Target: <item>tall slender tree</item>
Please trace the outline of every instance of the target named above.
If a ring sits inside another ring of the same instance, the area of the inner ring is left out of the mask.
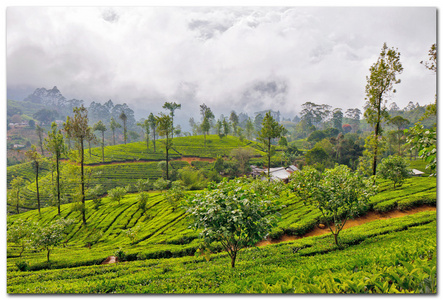
[[[48,137],[45,141],[45,145],[47,150],[52,153],[55,162],[56,170],[56,185],[57,199],[58,215],[60,215],[61,196],[60,193],[60,169],[59,167],[61,155],[65,153],[67,149],[66,148],[61,130],[57,128],[57,125],[54,121],[51,125],[51,131],[48,132]]]
[[[113,145],[115,145],[115,131],[117,128],[121,128],[121,124],[117,123],[113,117],[111,117],[110,126],[111,129],[113,134]]]
[[[171,138],[173,138],[174,126],[173,118],[174,118],[176,108],[177,109],[181,109],[181,104],[178,104],[174,102],[165,102],[163,106],[163,108],[169,110],[170,112],[172,126],[173,130],[171,136]]]
[[[136,125],[141,127],[144,134],[146,143],[147,149],[149,149],[149,142],[150,126],[150,122],[148,120],[144,120],[143,122],[136,123],[138,124]]]
[[[230,115],[229,119],[233,130],[233,135],[237,135],[237,126],[239,122],[239,118],[235,111],[233,109],[230,114]]]
[[[67,117],[67,122],[63,124],[66,131],[76,142],[79,151],[80,165],[81,196],[82,214],[83,224],[86,225],[86,219],[85,196],[85,185],[84,162],[84,143],[93,134],[91,131],[91,127],[88,126],[88,112],[86,108],[82,105],[81,107],[77,107],[73,109],[74,115],[73,117]]]
[[[100,120],[95,124],[94,125],[93,130],[96,131],[100,131],[102,136],[101,149],[102,147],[102,161],[104,164],[104,133],[107,129],[103,122]]]
[[[39,171],[40,163],[42,159],[42,157],[37,151],[35,145],[32,145],[30,150],[28,150],[25,154],[25,155],[32,163],[34,167],[35,171],[35,175],[36,193],[38,209],[39,214],[41,214],[40,207],[41,207],[40,203],[39,182]]]
[[[270,112],[267,112],[264,118],[262,123],[262,127],[259,133],[259,140],[262,141],[267,149],[268,169],[268,179],[270,182],[270,168],[271,162],[270,164],[272,154],[271,149],[271,143],[272,139],[281,137],[284,131],[284,127],[274,120]]]
[[[120,116],[119,114],[119,117],[123,122],[124,138],[124,142],[126,146],[127,138],[127,116],[122,109]]]
[[[39,144],[41,151],[42,155],[44,156],[43,139],[44,128],[38,125],[36,125],[36,129],[35,129],[37,134],[39,138]]]
[[[379,57],[375,63],[370,67],[370,75],[366,77],[367,82],[366,89],[366,102],[364,115],[368,123],[374,126],[374,140],[375,142],[372,163],[372,174],[376,176],[376,170],[378,155],[378,140],[382,133],[381,123],[389,118],[386,105],[387,100],[386,98],[391,91],[395,93],[394,85],[400,83],[400,79],[397,79],[397,75],[402,73],[403,69],[400,59],[400,52],[393,48],[390,48],[384,43]]]
[[[156,130],[157,124],[155,116],[154,117],[153,113],[149,113],[151,114],[148,117],[148,123],[149,123],[152,130],[153,141],[154,153],[156,152]]]
[[[200,112],[202,116],[202,121],[201,128],[204,134],[204,144],[206,147],[206,136],[209,132],[211,124],[211,120],[215,117],[211,110],[207,105],[203,103],[204,104],[200,105]]]
[[[254,125],[251,119],[249,117],[246,121],[245,127],[246,133],[246,135],[247,139],[251,140],[252,139],[252,135],[254,131]]]
[[[169,180],[169,171],[168,167],[169,163],[169,150],[172,146],[172,141],[171,137],[172,129],[172,118],[168,115],[161,113],[160,114],[160,115],[156,117],[156,122],[158,130],[158,132],[160,136],[164,136],[166,138],[164,142],[165,146],[166,154],[166,180]]]

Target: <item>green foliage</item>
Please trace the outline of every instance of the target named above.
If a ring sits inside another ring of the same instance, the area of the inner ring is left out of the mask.
[[[118,201],[119,204],[120,202],[120,201],[126,194],[128,190],[129,189],[121,187],[117,187],[113,189],[112,188],[109,192],[108,190],[108,195],[112,201]]]
[[[327,167],[330,167],[332,162],[329,156],[326,152],[322,147],[316,145],[313,149],[307,151],[305,155],[305,160],[307,165],[310,165],[317,169],[317,170],[322,171]]]
[[[382,132],[381,123],[389,118],[389,114],[386,107],[386,95],[392,91],[395,93],[394,85],[400,83],[400,79],[397,79],[397,75],[402,73],[403,69],[400,59],[400,52],[393,48],[389,49],[384,42],[379,58],[370,68],[370,76],[366,78],[367,82],[366,89],[366,102],[364,115],[368,123],[374,126],[374,148],[372,166],[372,175],[376,175],[376,169],[377,159],[381,151],[378,150],[378,139]]]
[[[39,224],[35,226],[33,231],[32,242],[34,246],[38,249],[47,250],[47,262],[49,262],[50,252],[52,248],[57,246],[64,241],[66,234],[66,228],[70,226],[74,221],[71,219],[60,219],[48,225]]]
[[[165,197],[168,202],[171,206],[173,211],[181,204],[180,201],[185,199],[186,195],[185,192],[185,188],[181,182],[179,181],[176,181],[172,182],[171,188],[166,192]]]
[[[29,269],[29,263],[25,261],[19,260],[21,261],[17,261],[15,264],[17,267],[19,271],[28,271]]]
[[[18,245],[20,249],[19,256],[20,258],[23,252],[26,248],[30,246],[31,242],[31,237],[34,230],[34,224],[25,221],[21,221],[14,224],[8,224],[7,229],[7,239],[8,243],[12,243]]]
[[[424,159],[428,163],[426,169],[430,170],[432,176],[436,176],[437,168],[437,138],[436,127],[431,128],[427,130],[421,123],[416,123],[414,127],[405,130],[405,134],[407,135],[407,143],[410,145],[411,149],[418,149],[420,158]]]
[[[377,221],[344,230],[343,237],[349,246],[340,251],[323,236],[301,239],[263,247],[254,247],[241,250],[242,260],[234,269],[226,268],[226,263],[229,258],[225,253],[212,253],[209,261],[191,256],[163,259],[141,252],[135,256],[128,248],[123,247],[128,263],[107,265],[99,265],[104,259],[115,252],[115,247],[101,253],[102,257],[95,260],[95,265],[74,266],[75,249],[68,249],[73,261],[56,269],[27,272],[17,272],[15,264],[9,265],[8,258],[7,293],[21,293],[79,293],[84,294],[107,293],[152,293],[159,294],[170,293],[181,294],[196,293],[227,294],[246,293],[360,293],[436,293],[436,260],[437,256],[436,243],[436,213],[423,212],[412,216]],[[83,255],[93,252],[87,249],[82,251]],[[36,266],[31,261],[31,269]],[[56,262],[52,261],[51,266],[55,266]]]
[[[154,188],[159,191],[163,191],[167,189],[169,187],[170,181],[168,180],[166,180],[161,177],[154,182]]]
[[[352,173],[348,167],[343,165],[338,165],[333,169],[328,169],[321,173],[310,167],[306,167],[301,171],[293,173],[291,180],[291,187],[299,197],[312,204],[319,209],[324,220],[331,232],[334,236],[336,245],[339,246],[338,236],[349,218],[353,217],[359,214],[366,208],[369,197],[375,194],[375,189],[370,180],[364,179],[356,173]],[[332,219],[334,227],[327,223]]]
[[[277,209],[277,204],[272,202],[272,198],[276,196],[278,183],[267,184],[259,180],[252,181],[245,179],[238,179],[229,181],[224,180],[218,184],[212,183],[208,187],[202,194],[198,194],[188,200],[186,204],[187,210],[193,221],[193,227],[197,230],[201,230],[201,235],[204,239],[207,246],[213,242],[220,242],[231,258],[231,267],[234,267],[237,253],[243,246],[251,246],[267,235],[272,227],[276,222],[274,215]]]
[[[270,112],[267,112],[265,116],[261,125],[261,128],[258,135],[258,139],[262,142],[267,150],[266,152],[267,156],[268,164],[268,177],[270,181],[270,163],[273,152],[271,148],[271,140],[276,138],[280,138],[285,130],[284,127],[274,120]]]
[[[197,190],[205,188],[207,186],[208,182],[205,178],[203,172],[194,168],[188,166],[179,170],[179,177],[186,189],[191,190]]]
[[[126,254],[123,249],[119,249],[115,251],[114,255],[117,259],[117,260],[121,262],[126,260],[127,255]]]
[[[144,214],[146,210],[146,206],[149,196],[149,194],[148,193],[143,191],[144,192],[140,192],[137,196],[138,208],[141,209]]]
[[[406,161],[403,157],[397,156],[390,156],[383,159],[380,164],[378,168],[378,174],[381,178],[386,179],[393,181],[394,185],[395,190],[396,185],[401,186],[406,178],[410,176],[410,172],[408,169],[408,165]]]

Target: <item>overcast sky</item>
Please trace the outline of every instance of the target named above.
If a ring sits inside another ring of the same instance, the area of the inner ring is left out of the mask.
[[[6,16],[7,60],[7,78],[8,98],[30,93],[41,86],[50,89],[55,85],[68,100],[73,98],[104,103],[111,98],[116,104],[125,102],[135,109],[137,119],[150,112],[158,113],[165,101],[174,101],[182,104],[182,110],[176,112],[177,118],[188,118],[193,114],[197,117],[200,104],[206,103],[218,118],[221,113],[228,114],[232,109],[246,112],[252,116],[253,112],[266,109],[280,110],[284,116],[293,118],[300,110],[302,104],[309,101],[334,107],[364,109],[365,87],[370,66],[376,61],[384,42],[400,51],[404,72],[398,77],[402,80],[392,98],[402,109],[410,101],[426,104],[433,102],[436,91],[436,75],[419,64],[428,58],[429,47],[436,42],[436,8],[314,7],[174,7],[116,8],[8,7]]]

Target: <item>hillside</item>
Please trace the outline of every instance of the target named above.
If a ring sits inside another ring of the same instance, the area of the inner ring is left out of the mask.
[[[21,259],[17,257],[18,248],[8,243],[8,292],[67,292],[72,293],[119,292],[130,293],[135,292],[174,293],[203,292],[228,293],[297,291],[301,286],[297,283],[304,283],[305,291],[315,292],[315,287],[332,292],[332,286],[326,286],[332,269],[335,284],[341,283],[341,289],[346,280],[361,282],[368,272],[372,272],[372,281],[378,276],[390,279],[386,275],[397,259],[402,267],[395,267],[395,272],[406,272],[409,264],[422,268],[418,273],[428,277],[435,273],[436,214],[432,211],[426,211],[403,217],[374,221],[344,230],[341,236],[344,243],[348,246],[338,252],[330,234],[299,239],[267,246],[242,250],[236,270],[229,270],[228,258],[224,252],[213,254],[209,262],[191,256],[199,247],[198,233],[188,229],[189,223],[183,210],[178,208],[174,211],[162,193],[155,192],[150,194],[145,214],[138,208],[136,194],[129,194],[119,203],[112,203],[106,196],[98,209],[93,209],[91,201],[87,202],[87,227],[81,227],[80,213],[72,210],[69,204],[62,207],[62,217],[74,218],[76,222],[70,227],[66,247],[56,247],[51,253],[51,265],[45,263],[45,252],[26,251]],[[389,183],[381,183],[381,192],[371,199],[370,211],[386,212],[386,206],[391,209],[408,208],[425,204],[436,206],[435,178],[409,178],[404,186],[393,191]],[[280,199],[284,206],[280,211],[282,219],[271,235],[276,240],[287,234],[302,236],[312,230],[318,222],[316,209],[305,205],[292,194]],[[8,217],[8,223],[40,221],[43,225],[57,218],[55,207],[42,209],[41,219],[36,210]],[[107,266],[96,266],[119,250],[124,253],[125,259],[131,262]],[[21,260],[28,261],[33,272],[17,272],[15,263]],[[89,249],[87,245],[98,231],[102,234]],[[212,251],[220,252],[220,245],[214,244]],[[39,285],[31,283],[36,275],[39,279]],[[421,261],[425,252],[431,259]],[[129,232],[136,232],[135,237],[131,239]],[[54,270],[40,270],[49,268]]]
[[[165,160],[165,151],[162,139],[156,141],[156,148],[154,153],[153,141],[151,141],[148,149],[145,142],[138,142],[118,145],[106,146],[104,150],[104,164],[102,160],[102,151],[100,146],[85,150],[85,158],[86,172],[92,174],[91,185],[100,183],[103,187],[102,196],[111,189],[117,187],[131,186],[130,191],[136,191],[133,186],[138,179],[149,179],[151,183],[163,176],[163,171],[159,168],[158,163]],[[203,136],[177,137],[173,141],[173,147],[169,154],[171,161],[171,171],[176,174],[181,169],[187,166],[191,166],[197,169],[209,171],[213,169],[213,163],[218,156],[228,159],[232,150],[238,148],[250,149],[254,156],[254,162],[261,161],[264,154],[260,144],[252,141],[244,140],[231,136],[221,138],[216,135],[207,135],[206,147]],[[25,179],[26,185],[21,192],[23,197],[21,206],[22,210],[36,208],[35,172],[30,162],[7,167],[7,185],[9,189],[13,177],[21,176]],[[61,164],[61,181],[64,185],[67,202],[72,200],[72,194],[78,183],[72,182],[72,173],[76,170],[69,170],[70,166],[78,165],[74,158],[77,151],[73,151],[68,157],[63,157]],[[52,175],[50,158],[46,158],[41,164],[39,179],[40,185],[46,188],[50,187],[54,179]],[[50,191],[42,189],[41,196],[43,206],[50,205]],[[16,212],[11,206],[7,211]]]

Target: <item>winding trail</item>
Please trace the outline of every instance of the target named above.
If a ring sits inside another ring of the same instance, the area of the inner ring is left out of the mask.
[[[424,205],[424,206],[417,207],[407,210],[394,210],[387,212],[383,213],[375,212],[369,212],[365,215],[354,219],[349,219],[346,223],[343,229],[344,229],[360,225],[376,220],[380,220],[394,218],[402,217],[407,215],[411,215],[419,212],[426,211],[436,211],[436,207]],[[318,225],[314,229],[307,233],[301,236],[283,235],[281,238],[273,240],[264,240],[256,244],[256,246],[263,246],[267,245],[274,244],[286,241],[294,240],[306,237],[316,236],[325,234],[330,233],[329,228],[323,224]]]

